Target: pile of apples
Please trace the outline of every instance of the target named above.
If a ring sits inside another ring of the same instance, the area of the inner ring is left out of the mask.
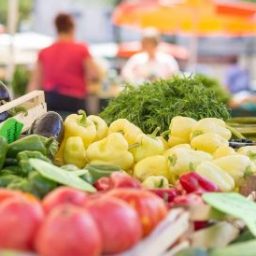
[[[100,192],[91,195],[75,189],[67,187],[60,187],[50,193],[41,201],[32,196],[32,195],[5,189],[0,189],[0,249],[8,249],[20,251],[33,251],[42,256],[95,256],[105,254],[115,254],[128,250],[134,246],[142,239],[151,233],[151,232],[167,214],[167,208],[163,200],[149,191],[143,189],[125,188],[115,188],[106,192]]]

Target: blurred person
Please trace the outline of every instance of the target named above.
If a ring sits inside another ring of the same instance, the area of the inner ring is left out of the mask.
[[[142,47],[142,52],[134,55],[129,59],[123,68],[122,73],[122,77],[128,82],[136,84],[140,84],[146,81],[152,81],[158,79],[165,79],[169,78],[180,71],[177,63],[175,59],[171,56],[158,50],[158,46],[160,41],[160,37],[158,31],[154,29],[150,28],[144,31],[142,35],[141,43]]]
[[[255,102],[255,97],[252,92],[250,86],[250,78],[249,71],[245,68],[239,64],[239,61],[237,56],[233,56],[230,61],[230,65],[227,70],[225,79],[225,83],[228,90],[232,95],[232,98],[230,102],[230,106],[233,108],[236,108],[248,103],[252,103]]]
[[[230,93],[234,95],[234,94],[239,93],[243,91],[250,91],[250,78],[249,71],[245,68],[240,65],[237,56],[233,56],[231,59],[229,68],[228,69],[226,75],[226,81],[225,81],[227,88],[230,92]]]
[[[40,51],[38,56],[38,60],[30,83],[28,86],[28,90],[30,91],[38,89],[43,89],[45,92],[46,102],[49,110],[69,112],[75,112],[80,109],[85,109],[85,100],[88,93],[88,84],[99,80],[100,72],[97,65],[92,57],[86,44],[75,42],[75,24],[71,15],[64,13],[59,13],[55,19],[55,25],[57,32],[57,39],[52,45]]]

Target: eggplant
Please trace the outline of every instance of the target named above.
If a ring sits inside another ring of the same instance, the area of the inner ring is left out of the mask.
[[[10,117],[12,116],[7,112],[9,111],[5,111],[1,113],[0,114],[0,123],[4,121]],[[1,103],[0,106],[2,105]]]
[[[63,118],[57,113],[53,111],[49,111],[34,121],[29,131],[29,134],[36,134],[41,135],[48,138],[53,137],[60,143],[63,137],[64,131]]]
[[[7,102],[11,101],[11,96],[9,91],[6,85],[0,80],[0,101],[3,102]]]
[[[4,105],[7,102],[11,101],[11,96],[9,91],[6,85],[0,80],[0,106]],[[10,116],[11,118],[11,114],[7,111],[0,113],[0,122],[2,122],[9,118]]]

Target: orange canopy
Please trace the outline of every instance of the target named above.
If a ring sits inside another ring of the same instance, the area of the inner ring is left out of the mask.
[[[181,46],[176,45],[168,43],[162,42],[161,42],[158,47],[159,47],[159,50],[171,55],[176,58],[182,60],[186,60],[189,58],[189,54],[187,49]],[[141,45],[141,43],[137,41],[133,42],[125,42],[121,43],[118,45],[118,49],[117,56],[123,58],[128,58],[135,54],[140,52],[142,50]]]
[[[256,34],[256,20],[255,16],[256,12],[256,4],[235,2],[233,3],[225,3],[212,0],[132,0],[128,1],[126,0],[117,7],[113,14],[113,20],[114,24],[124,26],[130,26],[142,28],[149,27],[154,27],[162,32],[173,33],[183,32],[188,33],[193,33],[198,35],[203,34],[203,35],[207,34],[222,33],[230,35],[252,34]]]

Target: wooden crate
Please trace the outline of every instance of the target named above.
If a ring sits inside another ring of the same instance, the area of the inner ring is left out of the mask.
[[[21,121],[24,125],[22,132],[23,131],[24,132],[28,130],[34,121],[36,119],[42,115],[47,112],[47,106],[45,100],[44,92],[39,90],[36,90],[9,102],[0,107],[0,113],[11,110],[12,109],[16,107],[24,107],[27,111],[27,115],[23,113],[20,113],[14,116],[16,120]]]

